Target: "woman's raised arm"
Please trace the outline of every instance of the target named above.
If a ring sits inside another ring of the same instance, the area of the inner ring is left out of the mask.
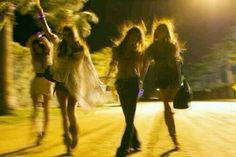
[[[37,17],[40,21],[42,27],[45,34],[49,39],[51,41],[54,43],[55,43],[59,40],[57,36],[56,34],[55,36],[54,32],[53,34],[49,26],[45,17],[43,9],[40,4],[40,0],[35,0],[35,8],[37,12],[36,15]]]

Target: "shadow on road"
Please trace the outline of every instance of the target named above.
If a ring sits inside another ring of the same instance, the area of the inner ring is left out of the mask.
[[[37,147],[38,146],[34,144],[34,145],[27,146],[22,148],[20,148],[16,150],[11,151],[0,154],[1,157],[8,156],[12,155],[17,154],[19,155],[20,153],[33,148]]]
[[[160,155],[160,157],[167,157],[172,153],[176,151],[178,151],[178,149],[177,148],[174,148],[167,150]]]
[[[73,155],[74,154],[67,153],[64,153],[60,154],[54,157],[72,157]]]

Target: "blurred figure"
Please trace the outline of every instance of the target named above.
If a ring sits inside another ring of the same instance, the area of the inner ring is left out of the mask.
[[[134,125],[134,120],[139,89],[139,85],[140,71],[142,67],[142,53],[143,35],[142,31],[137,27],[132,27],[126,34],[124,38],[118,46],[114,48],[111,63],[110,61],[110,66],[107,77],[109,75],[113,68],[117,66],[118,70],[115,83],[119,98],[125,118],[126,125],[124,133],[122,138],[121,143],[116,153],[116,157],[124,157],[128,155],[132,151],[139,151],[141,145],[137,135],[137,131]]]
[[[39,0],[36,0],[36,8],[38,12],[38,18],[40,21],[44,31],[46,35],[54,45],[56,52],[52,66],[45,71],[45,76],[49,79],[56,82],[55,89],[58,101],[60,105],[62,115],[64,134],[64,142],[66,146],[67,150],[67,154],[71,154],[73,149],[77,146],[78,140],[78,127],[76,107],[77,103],[84,109],[96,104],[99,98],[103,93],[101,86],[102,84],[99,79],[96,72],[91,60],[89,51],[87,46],[85,42],[80,37],[75,26],[73,25],[64,25],[62,32],[62,39],[60,40],[58,36],[52,32],[48,25],[46,20],[44,14],[43,10],[40,4]]]
[[[52,46],[50,42],[38,32],[38,33],[30,37],[27,44],[31,51],[33,69],[35,73],[35,77],[33,79],[31,83],[31,91],[30,89],[32,99],[33,101],[33,121],[35,126],[38,115],[39,110],[38,112],[39,107],[43,107],[44,115],[43,129],[39,128],[38,132],[37,133],[37,139],[36,143],[37,145],[41,144],[42,140],[46,133],[48,127],[49,115],[49,101],[51,97],[52,93],[52,87],[53,83],[44,78],[44,72],[48,66],[52,64]],[[35,127],[38,128],[37,124]]]
[[[161,21],[154,31],[153,43],[149,47],[146,52],[145,58],[146,66],[148,61],[154,60],[155,64],[154,66],[155,76],[155,86],[160,89],[160,93],[161,99],[164,104],[164,116],[165,122],[168,128],[169,134],[175,146],[175,150],[179,148],[179,145],[176,137],[176,133],[174,120],[173,115],[169,102],[173,101],[181,82],[181,70],[182,58],[180,55],[180,48],[174,32],[169,28],[167,23],[163,23]]]

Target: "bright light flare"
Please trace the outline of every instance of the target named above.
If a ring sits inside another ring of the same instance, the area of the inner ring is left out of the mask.
[[[208,4],[209,8],[218,9],[219,9],[219,7],[223,5],[225,1],[219,0],[202,0],[204,1],[203,4],[205,2],[207,6]]]
[[[200,6],[203,7],[205,7],[207,9],[218,9],[223,5],[225,4],[227,0],[223,1],[224,0],[195,0],[195,3]]]
[[[213,4],[211,5],[217,4],[223,1],[221,0],[201,0],[206,3]]]
[[[230,10],[231,10],[234,3],[233,1],[235,0],[190,0],[192,1],[188,1],[190,8],[191,12],[196,12],[194,13],[212,17],[226,17],[231,14],[229,11]]]

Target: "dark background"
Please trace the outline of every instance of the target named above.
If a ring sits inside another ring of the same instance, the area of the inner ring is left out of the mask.
[[[92,51],[97,50],[106,46],[110,46],[110,38],[117,35],[116,25],[127,19],[135,21],[141,19],[147,22],[151,21],[155,17],[169,17],[175,20],[176,31],[179,35],[179,37],[182,41],[186,41],[187,52],[185,54],[185,61],[189,63],[199,61],[203,55],[208,53],[211,45],[221,40],[228,34],[229,34],[232,26],[236,25],[235,16],[236,18],[236,2],[232,0],[190,0],[192,1],[184,0],[112,0],[90,0],[85,4],[84,10],[90,10],[96,13],[99,18],[99,24],[93,25],[92,34],[88,39],[88,43]],[[40,29],[30,15],[21,15],[16,12],[16,21],[14,29],[14,40],[21,43],[23,46],[29,36]]]

